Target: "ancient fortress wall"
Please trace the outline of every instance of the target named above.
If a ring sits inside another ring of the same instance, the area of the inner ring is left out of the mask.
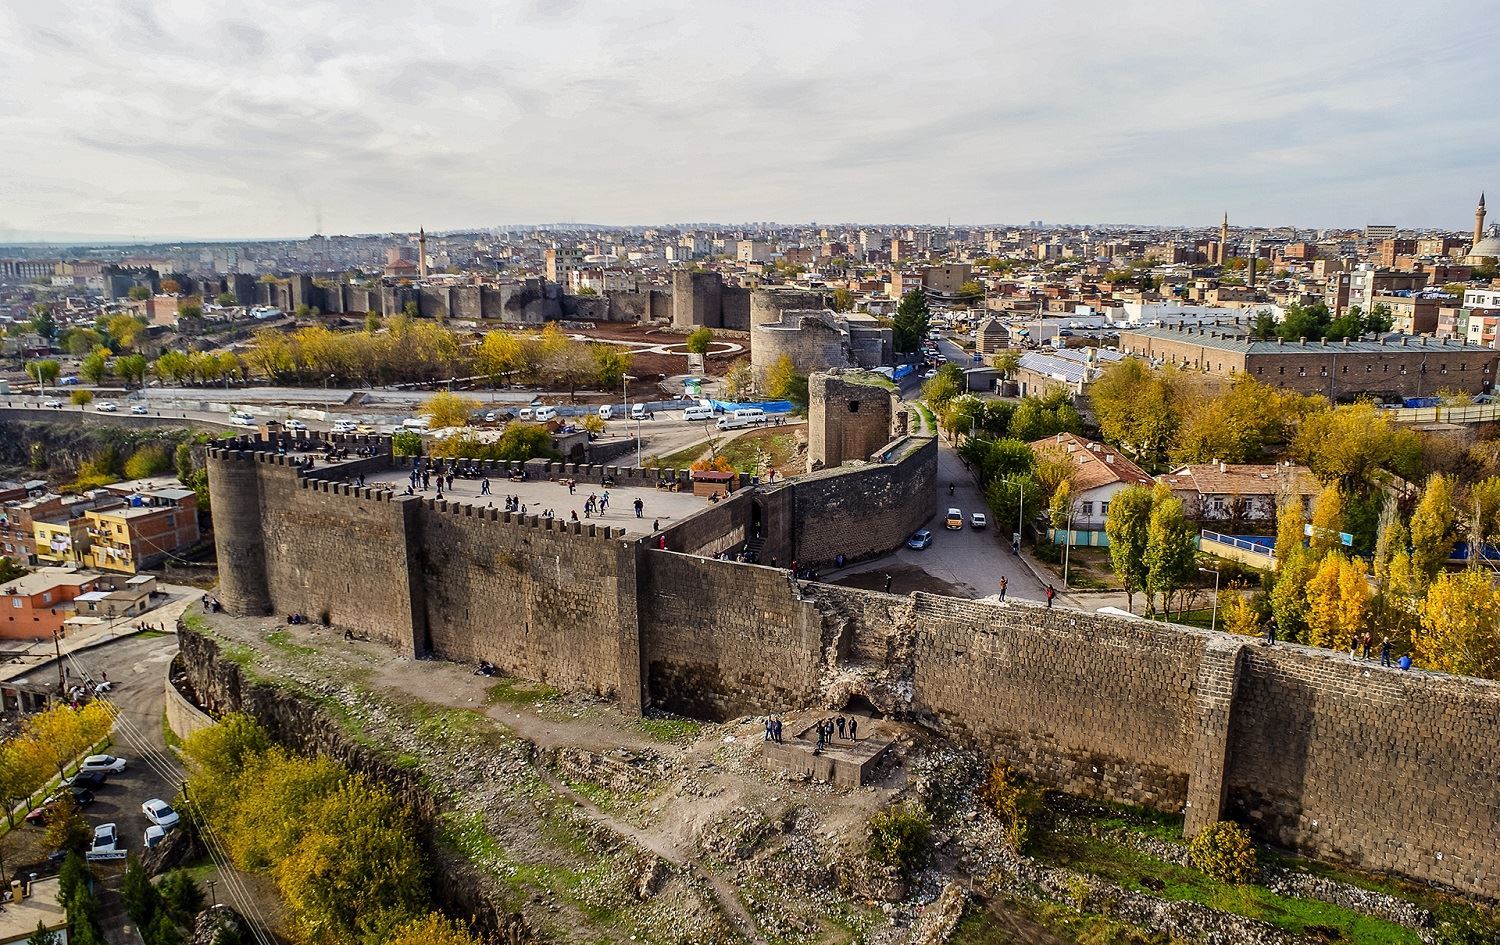
[[[629,709],[652,705],[716,720],[814,705],[834,709],[863,704],[921,721],[937,731],[984,746],[1042,783],[1079,794],[1185,812],[1188,833],[1229,815],[1275,843],[1500,899],[1500,684],[1389,669],[1301,646],[1264,647],[1244,637],[1078,611],[919,594],[899,596],[792,580],[786,570],[706,558],[757,531],[783,565],[886,551],[927,518],[935,473],[935,443],[913,438],[893,444],[891,462],[831,470],[746,492],[671,526],[665,551],[606,529],[545,524],[529,517],[320,481],[337,470],[301,470],[245,442],[211,448],[209,466],[224,602],[231,611],[282,614],[293,610],[376,635],[409,652],[465,660],[487,659],[514,674],[617,697]]]

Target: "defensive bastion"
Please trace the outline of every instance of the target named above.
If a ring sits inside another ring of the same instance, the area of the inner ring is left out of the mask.
[[[905,597],[793,580],[786,570],[712,558],[715,553],[762,541],[762,560],[825,562],[838,552],[855,559],[891,549],[931,514],[937,447],[932,439],[898,439],[869,462],[748,488],[649,537],[627,539],[622,533],[348,485],[349,477],[398,464],[382,439],[348,437],[346,443],[377,447],[375,456],[305,470],[277,453],[273,442],[244,438],[211,447],[208,466],[224,605],[238,614],[301,613],[378,636],[411,656],[491,661],[510,674],[612,697],[636,711],[650,705],[714,720],[808,706],[873,708],[986,747],[1041,783],[1082,795],[1185,812],[1188,834],[1226,816],[1244,823],[1265,841],[1374,870],[1387,870],[1495,899],[1500,891],[1500,685],[1479,680],[1387,670],[1328,651],[1285,645],[1270,648],[1233,635],[1018,602],[970,601],[917,592]],[[564,466],[532,460],[529,473],[592,481],[683,477],[679,471]]]

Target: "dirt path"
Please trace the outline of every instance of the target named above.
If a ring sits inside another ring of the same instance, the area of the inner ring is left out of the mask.
[[[713,890],[721,908],[745,938],[760,945],[768,945],[731,884],[687,851],[682,840],[669,838],[657,832],[644,830],[600,810],[593,803],[565,784],[551,772],[542,768],[542,777],[556,792],[571,799],[595,821],[603,825],[613,832],[671,863],[680,869],[688,871],[706,881]]]

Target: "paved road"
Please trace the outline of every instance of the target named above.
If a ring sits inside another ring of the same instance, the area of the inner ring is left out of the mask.
[[[1009,544],[1015,523],[992,523],[988,529],[977,531],[968,526],[968,516],[975,511],[989,512],[980,491],[952,448],[940,440],[938,463],[938,486],[933,503],[933,515],[927,525],[933,534],[932,546],[919,551],[903,547],[890,555],[854,566],[846,573],[853,574],[888,569],[892,564],[916,568],[955,588],[955,592],[966,596],[983,597],[998,593],[997,582],[1003,575],[1008,581],[1008,596],[1041,601],[1043,586],[1021,560],[1011,554]],[[949,507],[959,507],[965,517],[965,527],[954,532],[944,528],[942,521]],[[948,486],[954,484],[954,493],[950,498]]]

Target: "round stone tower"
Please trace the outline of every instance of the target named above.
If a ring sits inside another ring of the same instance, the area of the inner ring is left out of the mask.
[[[260,479],[262,471],[261,456],[251,451],[211,447],[208,454],[207,467],[219,576],[218,598],[229,612],[239,615],[264,615],[272,611],[264,549]]]
[[[814,290],[782,288],[754,288],[750,297],[750,327],[753,343],[754,329],[762,324],[782,322],[783,313],[795,310],[822,310],[826,304],[822,293]]]

